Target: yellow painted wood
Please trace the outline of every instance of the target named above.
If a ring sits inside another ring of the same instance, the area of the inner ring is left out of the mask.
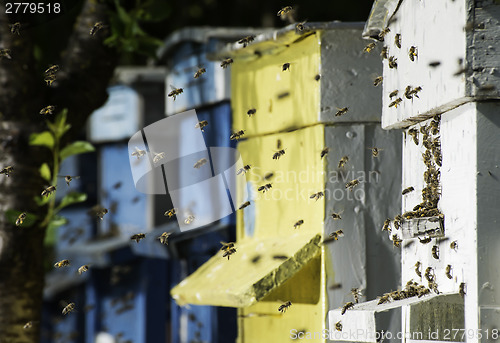
[[[233,130],[246,130],[246,136],[252,136],[293,129],[315,124],[319,121],[320,105],[320,82],[314,79],[320,72],[320,32],[307,36],[302,40],[281,49],[277,49],[277,53],[269,55],[265,54],[256,59],[236,59],[232,65],[231,80],[231,101],[233,112]],[[255,115],[251,117],[247,116],[247,111],[254,107],[257,111]],[[290,70],[282,71],[283,63],[290,63]],[[289,96],[283,96],[286,92]],[[261,45],[266,45],[264,41]]]

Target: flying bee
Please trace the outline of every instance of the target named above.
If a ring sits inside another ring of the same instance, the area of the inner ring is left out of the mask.
[[[343,107],[345,108],[337,108],[338,111],[336,112],[335,116],[340,116],[346,113],[347,113],[348,109],[348,107]]]
[[[416,97],[419,98],[418,93],[423,89],[421,88],[423,87],[419,86],[415,88],[410,92],[410,93]]]
[[[259,187],[258,190],[260,192],[264,193],[272,188],[272,184],[270,183],[264,185]]]
[[[15,225],[17,226],[21,226],[23,224],[24,218],[25,220],[27,213],[25,212],[21,212],[23,213],[19,214],[18,218],[16,220]]]
[[[288,63],[284,63],[282,66],[282,71],[290,70],[290,63],[286,62]]]
[[[255,115],[256,111],[256,110],[255,108],[251,108],[253,109],[249,109],[247,112],[247,115],[250,117],[254,115]]]
[[[188,225],[192,223],[195,219],[194,215],[188,215],[186,219],[184,221],[185,224]]]
[[[395,56],[390,56],[388,59],[388,64],[389,68],[393,69],[397,69],[398,64],[397,63],[397,58],[393,57]]]
[[[395,39],[394,41],[395,45],[399,48],[401,48],[401,33],[400,35],[399,33],[395,35]]]
[[[44,80],[49,87],[56,79],[56,75],[54,74],[49,74],[51,75],[46,75],[44,78]]]
[[[74,311],[75,307],[75,303],[71,303],[69,304],[63,308],[62,313],[64,315],[65,315],[73,311]]]
[[[392,98],[397,96],[399,91],[397,90],[392,91],[389,95],[390,99],[392,99]]]
[[[382,83],[383,81],[383,76],[379,76],[375,78],[373,84],[376,87]]]
[[[420,270],[421,264],[418,260],[415,264],[415,274],[416,272],[417,276],[422,277],[421,271]]]
[[[456,251],[458,248],[458,243],[456,240],[450,243],[450,247],[451,249]]]
[[[415,144],[417,145],[419,144],[418,131],[414,128],[409,130],[408,129],[408,134],[412,137]]]
[[[202,167],[203,165],[207,163],[207,159],[203,158],[199,160],[194,164],[193,168],[198,169]]]
[[[389,107],[393,107],[393,105],[396,109],[398,106],[402,101],[402,99],[400,98],[395,99],[397,100],[392,101],[389,105]]]
[[[344,236],[343,230],[340,229],[336,231],[331,233],[329,236],[335,240],[335,241]]]
[[[413,99],[413,95],[412,91],[411,86],[407,86],[405,90],[404,96],[408,99]]]
[[[402,195],[405,195],[413,191],[414,191],[414,187],[410,186],[411,187],[406,188],[402,191]]]
[[[56,64],[55,64],[51,66],[47,69],[46,69],[44,73],[47,75],[55,74],[60,69],[58,65]]]
[[[354,303],[352,302],[348,302],[342,307],[341,311],[341,315],[344,315],[347,310],[352,308],[354,307]]]
[[[300,228],[300,227],[304,222],[304,220],[300,219],[302,220],[298,220],[294,225],[294,229]]]
[[[168,216],[170,218],[174,216],[176,214],[177,208],[172,208],[172,209],[165,211],[164,216]]]
[[[55,269],[56,268],[60,268],[65,267],[70,265],[70,261],[66,259],[59,261],[54,264]]]
[[[447,265],[446,268],[445,273],[448,279],[452,279],[452,267],[451,265]]]
[[[403,217],[401,215],[397,215],[396,217],[395,215],[394,222],[394,226],[396,230],[400,229],[401,227],[401,225],[403,221]]]
[[[383,59],[388,59],[388,50],[387,46],[384,46],[381,50],[380,57]]]
[[[384,149],[381,149],[376,147],[372,147],[370,148],[366,148],[372,151],[372,157],[377,157],[379,156],[379,152],[383,150]]]
[[[343,156],[339,161],[338,165],[338,169],[343,168],[344,168],[346,163],[347,163],[349,159],[348,156]]]
[[[429,289],[432,289],[436,294],[440,294],[440,292],[439,292],[437,283],[434,281],[429,281],[428,284]]]
[[[165,152],[163,152],[157,153],[153,152],[154,157],[153,158],[153,163],[157,163],[165,157]]]
[[[365,49],[364,47],[363,52],[370,53],[374,48],[375,50],[376,44],[373,42],[372,42],[365,46]]]
[[[270,173],[266,173],[263,178],[265,180],[270,180],[274,175],[274,173],[272,172],[268,172]]]
[[[359,303],[359,297],[362,296],[362,291],[358,288],[352,288],[351,290],[351,294],[353,295],[355,303]]]
[[[89,267],[89,265],[82,265],[82,266],[78,268],[78,272],[81,276],[81,274],[88,271]]]
[[[227,58],[225,59],[221,62],[220,66],[225,69],[226,68],[231,64],[233,63],[233,59],[231,58]]]
[[[45,197],[47,197],[56,191],[56,186],[50,186],[48,187],[42,191],[41,195]]]
[[[108,213],[108,209],[105,208],[100,205],[95,205],[94,208],[93,206],[89,212],[89,213],[94,215],[98,217],[101,220],[103,220],[104,215]]]
[[[342,326],[341,321],[338,321],[335,325],[335,329],[338,331],[342,331]]]
[[[462,282],[459,287],[459,294],[463,299],[466,294],[465,288],[466,284],[463,282]]]
[[[332,212],[332,214],[330,215],[332,218],[332,219],[336,220],[340,220],[342,219],[341,217],[341,213],[343,212],[335,213],[337,212]]]
[[[246,202],[242,204],[239,208],[240,210],[245,208],[249,206],[251,203],[248,201],[246,201]]]
[[[435,275],[432,267],[428,267],[426,270],[424,275],[427,280],[427,281],[431,282],[434,281]]]
[[[432,248],[432,257],[436,259],[439,259],[439,247],[438,245],[434,245]]]
[[[274,153],[272,158],[275,160],[279,160],[281,156],[283,156],[285,153],[285,149],[282,149],[280,150],[275,153]]]
[[[138,243],[140,242],[140,240],[144,239],[146,235],[143,233],[137,233],[139,234],[135,234],[130,237],[131,240],[135,240],[137,244]]]
[[[12,59],[11,55],[9,54],[11,54],[11,50],[9,49],[0,49],[0,58],[5,57],[8,59]]]
[[[393,246],[396,247],[400,247],[400,245],[402,241],[403,240],[399,239],[397,235],[395,234],[393,235],[392,236]]]
[[[389,302],[390,298],[390,293],[387,293],[385,294],[380,297],[379,298],[378,305],[383,304]]]
[[[287,301],[283,303],[279,306],[278,311],[282,313],[286,312],[287,309],[292,305],[291,301]]]
[[[316,193],[315,193],[310,196],[310,199],[315,199],[316,201],[323,197],[324,195],[325,194],[321,191]]]
[[[194,77],[196,79],[200,77],[200,76],[206,72],[206,69],[202,67],[203,68],[200,68],[195,72]]]
[[[245,165],[244,167],[239,169],[236,174],[239,175],[243,173],[245,174],[247,171],[251,169],[251,166],[249,165]]]
[[[12,166],[8,166],[6,167],[5,167],[0,170],[0,174],[4,174],[8,177],[10,176],[14,169]]]
[[[16,22],[16,23],[9,25],[10,29],[10,31],[12,34],[16,34],[16,32],[19,36],[20,34],[21,24],[20,22]]]
[[[390,31],[389,27],[387,27],[380,31],[380,32],[378,36],[381,41],[383,41],[386,34],[390,32]]]
[[[136,145],[135,150],[135,151],[131,153],[131,157],[132,156],[138,157],[136,158],[138,159],[146,154],[146,152],[147,151],[139,149]]]
[[[168,95],[168,97],[172,97],[175,102],[176,98],[176,97],[182,93],[183,93],[183,88],[175,88],[174,86],[170,85],[171,89],[172,89]]]
[[[304,22],[297,23],[295,27],[298,32],[303,32],[305,29],[305,25],[306,21],[302,21]]]
[[[326,147],[321,151],[320,155],[321,159],[327,155],[329,151],[329,149],[330,148]]]
[[[426,244],[430,243],[432,239],[431,237],[427,237],[423,239],[422,240],[419,236],[418,238],[420,242],[420,243],[425,244]]]
[[[230,242],[226,243],[227,242],[220,241],[220,244],[222,244],[222,246],[220,250],[225,251],[230,250],[228,249],[234,248],[235,243],[234,242]]]
[[[236,249],[234,248],[230,248],[226,250],[225,250],[223,254],[223,257],[227,257],[229,261],[231,255],[235,253],[236,253]]]
[[[292,11],[292,7],[290,6],[286,6],[284,7],[278,11],[277,15],[278,17],[282,17]]]
[[[33,321],[28,321],[23,327],[23,329],[26,329],[24,330],[32,328],[33,324]]]
[[[90,30],[90,35],[94,36],[97,32],[106,27],[103,22],[96,22]]]
[[[71,181],[75,179],[79,179],[81,177],[79,176],[74,176],[68,175],[62,176],[64,175],[58,175],[59,177],[63,177],[68,186],[69,186]]]
[[[173,233],[169,232],[164,232],[156,239],[160,240],[160,243],[166,245],[168,245],[168,240],[169,236]]]
[[[360,182],[358,179],[355,179],[351,181],[347,183],[346,182],[345,188],[350,190],[350,191],[354,190],[352,189],[361,183]]]
[[[254,41],[255,37],[254,35],[250,35],[248,36],[243,38],[238,41],[238,44],[242,44],[244,49],[250,42]]]
[[[51,105],[47,106],[41,109],[39,113],[41,115],[53,114],[54,109],[55,111],[55,106]]]
[[[383,226],[382,231],[390,231],[390,226],[391,218],[390,220],[389,218],[385,220]]]
[[[195,126],[195,128],[199,128],[202,132],[204,132],[204,128],[208,125],[208,121],[206,120],[205,120],[198,122]]]
[[[413,62],[415,58],[418,58],[418,51],[416,47],[415,46],[411,46],[409,50],[409,57],[412,62]]]
[[[230,135],[230,140],[238,140],[244,135],[245,131],[246,130],[240,130],[236,132],[235,132]]]

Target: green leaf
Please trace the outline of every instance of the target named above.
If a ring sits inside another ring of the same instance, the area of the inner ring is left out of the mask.
[[[49,149],[53,149],[54,145],[54,136],[48,131],[44,131],[40,133],[34,133],[30,135],[30,137],[29,144],[33,146],[45,146],[49,148]]]
[[[44,242],[45,245],[51,245],[55,244],[57,236],[57,230],[59,227],[68,223],[67,219],[63,217],[58,215],[54,215],[48,225]]]
[[[39,171],[40,171],[40,175],[46,180],[50,182],[51,180],[51,171],[47,163],[43,163],[40,168]]]
[[[133,21],[132,17],[128,14],[126,10],[121,6],[120,5],[118,0],[115,0],[115,4],[118,16],[120,20],[124,23],[128,25],[130,25]]]
[[[43,206],[49,202],[50,197],[35,196],[34,199],[38,206]]]
[[[73,155],[91,152],[95,151],[95,149],[91,143],[84,141],[76,141],[72,143],[63,148],[60,152],[60,159],[63,160],[68,157]]]
[[[67,116],[67,109],[64,109],[58,113],[54,121],[54,123],[47,122],[47,124],[51,130],[57,138],[61,138],[71,127],[71,125],[67,123],[66,124]]]
[[[87,195],[84,193],[74,192],[70,192],[64,196],[60,203],[55,210],[55,213],[59,211],[63,208],[73,204],[83,202],[87,200]]]
[[[38,217],[34,214],[28,213],[26,213],[26,218],[22,221],[24,222],[20,225],[21,229],[23,227],[30,227],[34,225]],[[8,221],[13,224],[15,225],[16,221],[18,217],[23,211],[13,210],[7,210],[5,214]]]

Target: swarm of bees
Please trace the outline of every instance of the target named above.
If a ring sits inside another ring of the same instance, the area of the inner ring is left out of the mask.
[[[386,293],[379,297],[378,305],[382,304],[387,303],[391,301],[396,301],[405,299],[417,296],[419,298],[430,293],[430,290],[424,286],[417,283],[413,281],[409,281],[403,290],[399,290]]]
[[[172,97],[175,102],[177,96],[183,93],[183,88],[177,88],[171,85],[170,84],[171,90],[168,94],[168,97]]]
[[[70,265],[70,261],[66,259],[63,259],[63,260],[56,262],[54,265],[55,268],[60,268],[65,267]]]
[[[168,232],[164,232],[156,239],[160,240],[160,243],[166,245],[168,245],[168,240],[169,236],[173,233]]]
[[[131,240],[135,240],[137,244],[138,243],[140,242],[140,240],[144,239],[146,235],[143,233],[137,233],[139,234],[135,234],[130,237]]]

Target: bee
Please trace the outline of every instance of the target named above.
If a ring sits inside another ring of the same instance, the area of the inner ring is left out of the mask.
[[[59,261],[54,264],[55,269],[56,268],[60,268],[65,267],[70,265],[70,261],[66,259]]]
[[[421,88],[423,87],[419,86],[415,88],[410,92],[410,93],[416,97],[419,98],[418,93],[423,89]]]
[[[399,33],[395,35],[395,39],[394,41],[395,45],[399,48],[401,48],[401,33],[400,35]]]
[[[49,74],[51,75],[46,75],[44,78],[44,80],[49,87],[56,79],[56,75],[54,74]]]
[[[432,257],[436,259],[439,259],[439,247],[438,245],[434,245],[432,248]]]
[[[378,305],[383,304],[389,302],[390,298],[390,294],[388,293],[385,294],[380,297],[379,298]]]
[[[315,79],[314,77],[315,81],[319,81],[321,78],[322,77],[321,76],[319,74],[315,75]]]
[[[282,313],[286,312],[287,309],[292,305],[291,301],[287,301],[285,302],[284,302],[279,306],[278,311]]]
[[[65,315],[73,311],[74,311],[75,307],[75,303],[71,303],[69,304],[63,308],[62,313],[64,315]]]
[[[401,215],[397,215],[394,219],[394,225],[396,229],[396,230],[400,229],[401,225],[403,221],[403,217]]]
[[[50,186],[48,187],[42,191],[41,195],[45,197],[47,197],[56,191],[56,186]]]
[[[40,110],[39,114],[42,115],[53,114],[54,109],[55,111],[55,106],[51,105],[47,106]]]
[[[270,189],[272,188],[272,184],[270,183],[264,185],[259,187],[258,190],[260,192],[264,193]]]
[[[206,72],[206,69],[202,67],[203,68],[200,68],[195,72],[194,77],[196,79],[200,77],[200,76]]]
[[[282,149],[280,150],[275,153],[274,153],[272,158],[275,160],[281,159],[279,158],[285,154],[285,149]]]
[[[364,47],[363,52],[369,53],[370,52],[374,49],[375,49],[376,45],[374,42],[372,42],[365,46],[365,49]]]
[[[10,29],[10,31],[12,34],[16,34],[16,32],[19,36],[20,34],[21,25],[20,22],[16,22],[16,23],[9,25]]]
[[[376,87],[382,83],[383,81],[383,76],[379,76],[375,78],[373,84]]]
[[[403,240],[399,239],[397,235],[395,234],[393,235],[392,236],[393,246],[396,247],[400,247],[400,245],[402,241]]]
[[[298,220],[294,225],[294,229],[299,228],[300,228],[300,227],[304,222],[304,220],[300,219],[302,220]]]
[[[245,134],[243,133],[247,130],[240,130],[236,132],[235,132],[230,135],[230,140],[238,140]]]
[[[409,57],[412,62],[414,61],[415,57],[418,58],[418,51],[416,47],[415,46],[411,46],[409,50]]]
[[[321,191],[316,193],[315,193],[310,196],[310,199],[315,199],[316,201],[323,197],[324,195],[325,194]]]
[[[344,168],[346,163],[347,163],[349,159],[348,156],[343,156],[339,161],[338,165],[338,169],[343,168]]]
[[[68,186],[69,186],[71,181],[75,179],[79,179],[81,177],[79,176],[74,176],[68,175],[62,176],[64,175],[57,175],[60,177],[64,177],[64,179]]]
[[[138,157],[136,158],[138,159],[146,154],[146,152],[147,151],[139,149],[136,145],[135,150],[135,151],[131,153],[131,157],[132,156]]]
[[[242,204],[239,208],[240,210],[245,208],[249,206],[251,203],[248,201],[246,201],[246,202]]]
[[[282,66],[282,71],[290,70],[290,63],[284,63]]]
[[[321,159],[326,156],[329,152],[329,148],[327,147],[326,147],[321,151],[320,155]]]
[[[153,163],[157,163],[165,157],[165,153],[163,152],[157,153],[153,152],[154,157],[153,158]]]
[[[168,245],[168,240],[169,236],[173,233],[169,232],[164,232],[158,237],[157,238],[160,242],[162,244]]]
[[[204,128],[208,125],[208,121],[206,120],[205,120],[198,122],[195,126],[195,128],[199,128],[202,132],[204,132]]]
[[[348,302],[342,307],[341,311],[341,315],[344,315],[347,310],[352,308],[354,307],[354,303],[350,302]]]
[[[58,65],[57,66],[56,64],[51,66],[47,69],[46,69],[44,73],[47,75],[55,74],[60,69]]]
[[[398,64],[397,63],[397,58],[393,57],[395,56],[390,56],[388,59],[388,64],[389,68],[393,69],[397,69]]]
[[[380,57],[383,59],[388,59],[388,50],[387,46],[384,46],[381,50]]]
[[[90,30],[90,35],[94,36],[96,33],[105,27],[106,27],[103,22],[96,22]]]
[[[193,168],[198,169],[202,167],[203,165],[207,163],[207,159],[203,158],[199,160],[194,164]]]
[[[340,116],[346,113],[347,113],[348,109],[348,107],[343,107],[345,108],[337,108],[338,111],[336,112],[335,116]]]
[[[26,329],[24,330],[32,328],[33,324],[33,321],[30,321],[26,323],[23,327],[23,329]]]
[[[290,6],[286,6],[284,7],[278,11],[277,15],[278,17],[282,17],[292,11],[292,7]]]
[[[372,157],[378,157],[380,151],[384,150],[376,147],[371,147],[373,148],[367,148],[372,151]]]
[[[168,95],[168,97],[172,97],[175,102],[176,98],[176,97],[182,93],[183,93],[183,88],[175,88],[174,86],[170,85],[171,89],[172,89]]]
[[[420,242],[420,243],[425,244],[426,244],[430,243],[432,239],[431,237],[427,237],[423,239],[422,240],[419,236],[418,238]]]
[[[402,195],[405,195],[413,191],[414,191],[414,187],[411,186],[406,188],[402,191]]]
[[[245,165],[244,167],[239,169],[236,174],[239,175],[243,173],[245,173],[252,168],[251,167],[250,165]]]
[[[450,247],[451,249],[456,251],[458,248],[458,243],[456,240],[450,243]]]
[[[331,233],[329,236],[335,240],[335,241],[344,236],[343,230],[340,229],[336,231]]]
[[[446,268],[445,273],[448,279],[452,279],[452,267],[451,265],[447,265]]]
[[[382,231],[390,231],[390,226],[391,218],[390,220],[389,218],[385,220],[383,226]]]
[[[249,109],[247,112],[247,115],[250,117],[254,115],[255,115],[256,111],[256,110],[255,108],[251,108],[253,109]]]
[[[234,248],[235,243],[233,242],[228,242],[228,243],[220,241],[220,244],[222,244],[222,246],[220,250],[222,251],[226,251],[232,248]]]
[[[415,128],[408,130],[408,134],[412,137],[415,144],[418,145],[419,143],[418,132]]]
[[[435,281],[431,281],[428,283],[428,287],[433,290],[436,294],[440,294],[440,293],[437,287],[438,287],[437,283]]]
[[[418,275],[416,276],[422,277],[421,270],[420,272],[421,263],[418,261],[417,261],[414,266],[415,266],[415,273]]]
[[[434,68],[440,65],[442,63],[439,61],[432,61],[434,62],[430,62],[429,65],[429,66]]]
[[[236,249],[234,248],[230,248],[226,250],[225,250],[223,254],[223,257],[227,257],[229,261],[230,255],[231,255],[235,253],[236,253]]]
[[[352,288],[351,290],[351,294],[353,295],[355,303],[359,303],[359,297],[362,296],[362,291],[358,288]]]
[[[435,275],[432,267],[428,267],[426,270],[424,275],[427,280],[427,281],[431,282],[434,281]]]
[[[347,183],[346,182],[345,188],[350,190],[350,191],[354,190],[352,189],[361,183],[360,182],[358,179],[355,179],[351,181]]]
[[[94,207],[95,215],[101,220],[103,220],[104,215],[108,213],[108,209],[104,208],[99,205],[98,205]]]
[[[302,21],[304,22],[297,23],[295,27],[298,32],[303,32],[305,29],[305,25],[306,21]]]
[[[9,54],[11,54],[11,50],[9,49],[0,49],[0,58],[5,57],[8,59],[12,59],[11,55]]]
[[[130,237],[131,240],[135,240],[137,244],[138,243],[140,242],[140,240],[144,239],[146,235],[143,233],[137,233],[139,234],[135,234]]]
[[[341,219],[341,214],[342,212],[339,213],[333,212],[332,213],[330,216],[333,218],[331,219],[337,220],[341,220],[342,218]]]
[[[405,90],[404,96],[408,99],[413,99],[413,93],[410,91],[412,91],[411,86],[407,86]]]
[[[272,172],[268,172],[270,173],[265,174],[263,178],[265,180],[270,180],[274,175],[274,173]]]
[[[387,27],[380,31],[380,32],[378,36],[381,41],[383,41],[386,34],[390,32],[390,29]]]
[[[335,325],[335,329],[338,331],[342,331],[342,326],[341,321],[338,321]]]
[[[220,65],[222,68],[226,68],[231,64],[233,63],[233,59],[231,58],[227,58],[223,60]]]
[[[25,220],[27,213],[25,212],[21,212],[23,213],[19,214],[18,218],[16,220],[15,225],[17,226],[21,226],[23,224],[24,218]]]
[[[459,294],[463,299],[466,294],[465,288],[466,284],[463,282],[462,282],[459,287]]]
[[[397,100],[392,101],[389,105],[389,107],[393,107],[393,105],[396,109],[398,106],[402,101],[402,99],[400,98],[395,99]]]
[[[238,44],[242,44],[244,49],[250,42],[254,41],[255,37],[254,35],[250,35],[248,36],[243,38],[238,41]]]
[[[5,167],[0,170],[0,174],[4,174],[8,177],[10,176],[14,169],[12,166],[8,166],[6,167]]]
[[[82,266],[78,268],[78,272],[81,276],[81,274],[88,271],[89,267],[89,265],[82,265]]]
[[[392,91],[389,95],[390,99],[392,99],[392,98],[397,96],[399,91],[397,90]]]
[[[196,218],[192,215],[188,215],[186,219],[184,221],[185,224],[188,225],[192,223],[195,219]]]

